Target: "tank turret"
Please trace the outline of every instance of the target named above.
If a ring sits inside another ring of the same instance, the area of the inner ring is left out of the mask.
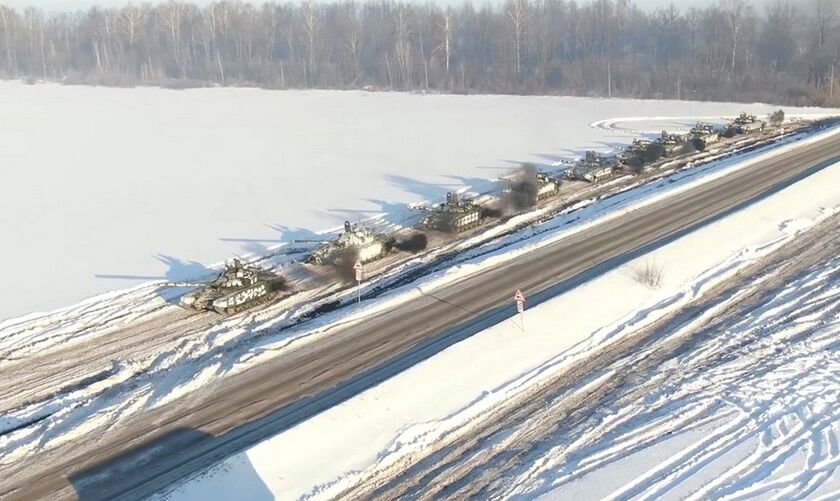
[[[692,151],[694,147],[693,143],[689,142],[685,135],[669,133],[666,131],[662,131],[660,137],[655,140],[649,149],[651,157],[672,157],[681,155]]]
[[[449,232],[461,232],[477,226],[482,222],[482,208],[476,205],[470,200],[460,198],[457,193],[447,193],[446,198],[446,202],[435,207],[429,210],[427,214],[421,219],[420,224],[427,229]]]
[[[720,134],[714,126],[700,122],[689,132],[689,138],[697,149],[701,151],[705,150],[709,145],[720,141]]]
[[[638,139],[634,139],[631,144],[626,147],[625,150],[618,154],[616,158],[621,164],[633,167],[640,167],[650,161],[648,157],[648,152],[651,142],[646,140]]]
[[[580,180],[594,183],[610,177],[615,174],[619,166],[617,160],[611,157],[606,157],[594,151],[587,151],[584,157],[578,161],[569,169],[564,172],[569,179]]]
[[[764,129],[766,125],[766,122],[760,120],[754,115],[746,113],[742,113],[728,125],[727,131],[729,135],[741,134],[745,134],[760,131]]]
[[[211,310],[221,314],[233,314],[271,300],[288,290],[286,280],[281,276],[269,271],[257,267],[245,265],[239,259],[235,259],[231,262],[226,264],[224,269],[216,279],[183,296],[181,300],[181,305],[197,310]]]
[[[348,257],[365,263],[373,261],[384,256],[390,251],[394,244],[393,239],[384,234],[375,232],[369,228],[359,224],[352,224],[345,220],[343,233],[320,246],[307,257],[306,262],[314,264],[337,264]]]

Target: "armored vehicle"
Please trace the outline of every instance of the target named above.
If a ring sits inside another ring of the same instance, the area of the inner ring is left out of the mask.
[[[720,141],[720,134],[714,126],[704,123],[698,123],[689,133],[689,138],[697,149],[701,151],[705,150],[707,146]]]
[[[234,314],[270,300],[287,290],[285,278],[260,268],[243,264],[239,259],[235,259],[230,263],[226,264],[223,272],[214,280],[183,296],[180,303],[186,307],[198,310],[212,310],[222,314]]]
[[[621,164],[633,167],[639,167],[651,161],[649,157],[649,149],[652,142],[640,139],[634,139],[632,143],[625,148],[625,150],[618,154],[616,158]]]
[[[693,149],[693,144],[687,141],[686,136],[678,134],[671,134],[666,131],[662,131],[660,137],[653,142],[651,149],[656,157],[672,157],[687,153]]]
[[[482,208],[478,206],[468,199],[460,199],[457,193],[447,193],[446,198],[446,202],[431,209],[427,209],[428,213],[421,219],[420,224],[427,229],[449,232],[461,232],[478,226],[482,220]]]
[[[316,241],[325,243],[314,251],[307,257],[306,262],[316,264],[338,264],[349,256],[364,263],[376,260],[387,254],[392,248],[394,243],[393,239],[384,234],[378,233],[360,224],[351,225],[349,221],[344,222],[344,231],[339,236],[330,241]]]
[[[598,153],[591,151],[587,151],[584,158],[575,163],[576,164],[565,172],[567,177],[574,180],[580,180],[594,183],[610,177],[616,172],[618,165],[615,159],[606,157]]]
[[[756,116],[742,112],[734,121],[729,124],[727,131],[728,135],[745,134],[760,131],[764,129],[766,125],[765,121],[758,120]]]
[[[537,187],[536,198],[539,201],[555,196],[559,191],[561,183],[562,181],[542,171],[538,171],[536,174]]]

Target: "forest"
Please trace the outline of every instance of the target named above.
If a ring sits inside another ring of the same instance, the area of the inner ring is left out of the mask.
[[[454,7],[380,0],[321,3],[251,3],[223,1],[201,6],[177,1],[70,12],[44,12],[36,8],[18,9],[0,5],[0,78],[123,86],[158,85],[179,88],[211,85],[308,88],[391,90],[463,93],[544,94],[646,98],[759,101],[801,105],[840,105],[838,59],[840,55],[840,0],[779,1],[754,6],[749,0],[722,0],[704,7],[643,10],[629,0],[508,0],[503,3],[478,5],[467,2]]]

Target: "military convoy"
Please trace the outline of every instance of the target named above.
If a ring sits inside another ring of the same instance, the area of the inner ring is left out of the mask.
[[[215,311],[221,314],[234,314],[270,300],[287,291],[286,280],[281,276],[269,271],[253,266],[244,265],[238,258],[225,265],[225,269],[217,278],[182,297],[181,304],[186,307],[201,311]]]
[[[190,309],[213,311],[222,314],[233,314],[289,293],[285,278],[273,272],[233,259],[216,278],[182,297],[181,304]],[[665,131],[654,141],[636,139],[615,157],[609,157],[591,151],[564,172],[565,178],[593,183],[612,177],[624,166],[638,172],[642,166],[652,163],[662,157],[671,157],[687,153],[694,149],[702,150],[721,140],[721,132],[711,125],[700,122],[687,135],[671,134]],[[322,244],[305,259],[306,264],[346,264],[348,258],[365,263],[381,258],[393,249],[416,251],[426,248],[426,237],[420,232],[402,243],[393,238],[358,224],[345,223],[343,232],[332,240],[306,240]],[[480,206],[470,199],[463,199],[456,193],[447,193],[445,202],[426,211],[419,224],[425,229],[453,233],[463,232],[478,226],[494,212]],[[563,181],[531,166],[525,178],[507,189],[520,197],[528,196],[532,203],[556,196]],[[749,114],[743,113],[726,126],[724,135],[746,134],[764,130],[766,123]],[[781,118],[776,121],[781,124],[784,115],[780,110]]]

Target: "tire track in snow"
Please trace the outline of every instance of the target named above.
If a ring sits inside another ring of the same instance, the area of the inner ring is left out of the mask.
[[[456,439],[460,446],[438,444],[428,457],[404,468],[403,473],[386,482],[373,476],[352,493],[354,498],[375,497],[389,499],[400,497],[417,498],[451,496],[457,498],[503,498],[527,492],[530,497],[545,489],[552,468],[531,470],[520,465],[533,463],[547,451],[553,454],[566,454],[545,445],[546,437],[562,435],[584,435],[592,420],[570,420],[569,415],[553,413],[555,426],[538,431],[530,436],[517,428],[535,426],[540,419],[499,411],[487,421],[492,421]],[[747,283],[763,278],[761,286],[739,294],[740,282],[725,284],[737,290],[728,294],[737,299],[714,320],[693,328],[693,339],[662,351],[647,366],[647,370],[672,357],[686,357],[691,372],[712,369],[719,365],[741,365],[741,372],[757,362],[742,360],[763,338],[752,330],[728,340],[720,340],[720,329],[729,328],[726,322],[744,327],[751,319],[742,317],[760,304],[769,313],[769,308],[782,307],[786,318],[800,314],[826,314],[825,307],[836,303],[836,297],[832,302],[832,281],[836,280],[837,262],[832,273],[822,276],[815,272],[804,275],[812,287],[829,289],[809,291],[803,302],[793,305],[771,302],[772,297],[789,298],[792,294],[785,294],[787,283],[802,274],[802,270],[835,255],[838,249],[836,218],[788,245],[774,255],[775,267],[761,262],[739,278]],[[716,403],[715,395],[728,386],[728,391],[736,391],[740,382],[739,376],[730,374],[719,380],[705,382],[706,387],[685,391],[687,401],[708,404],[699,413],[708,422],[726,413],[721,410],[732,407]],[[579,409],[579,414],[592,416],[600,405],[620,406],[622,400],[615,396],[605,399],[591,399]],[[549,400],[545,395],[559,394],[556,388],[542,388],[509,405],[528,407],[529,400]],[[630,380],[626,379],[628,386],[610,386],[626,393],[625,402],[658,389],[643,385],[634,392]],[[734,436],[750,437],[748,432],[737,435],[719,435],[718,458]],[[638,359],[631,356],[615,366],[618,371],[636,368]],[[704,302],[709,306],[719,302],[725,287],[718,287]],[[766,329],[783,329],[788,325],[785,321],[771,316]],[[770,343],[762,348],[762,357],[776,357],[777,346]],[[561,451],[568,449],[586,450],[586,441],[573,445],[557,446]],[[662,384],[655,374],[643,372],[637,377]],[[746,413],[756,423],[762,416],[762,412],[751,413],[748,408]],[[783,360],[792,363],[801,355],[794,352]],[[640,484],[641,492],[652,486],[649,482]],[[806,338],[817,334],[813,329],[802,335]],[[622,425],[620,421],[611,425],[614,431]],[[516,443],[515,434],[522,436],[522,442]],[[676,342],[666,336],[664,344]],[[620,452],[605,463],[622,456]],[[751,320],[761,322],[761,314]],[[597,444],[600,437],[593,437],[592,443]],[[661,433],[673,428],[662,426]],[[670,322],[681,321],[677,318],[666,319]],[[753,424],[752,430],[758,429],[759,424]],[[543,462],[550,466],[550,457]],[[631,434],[622,439],[631,440]],[[784,392],[774,394],[780,398]]]

